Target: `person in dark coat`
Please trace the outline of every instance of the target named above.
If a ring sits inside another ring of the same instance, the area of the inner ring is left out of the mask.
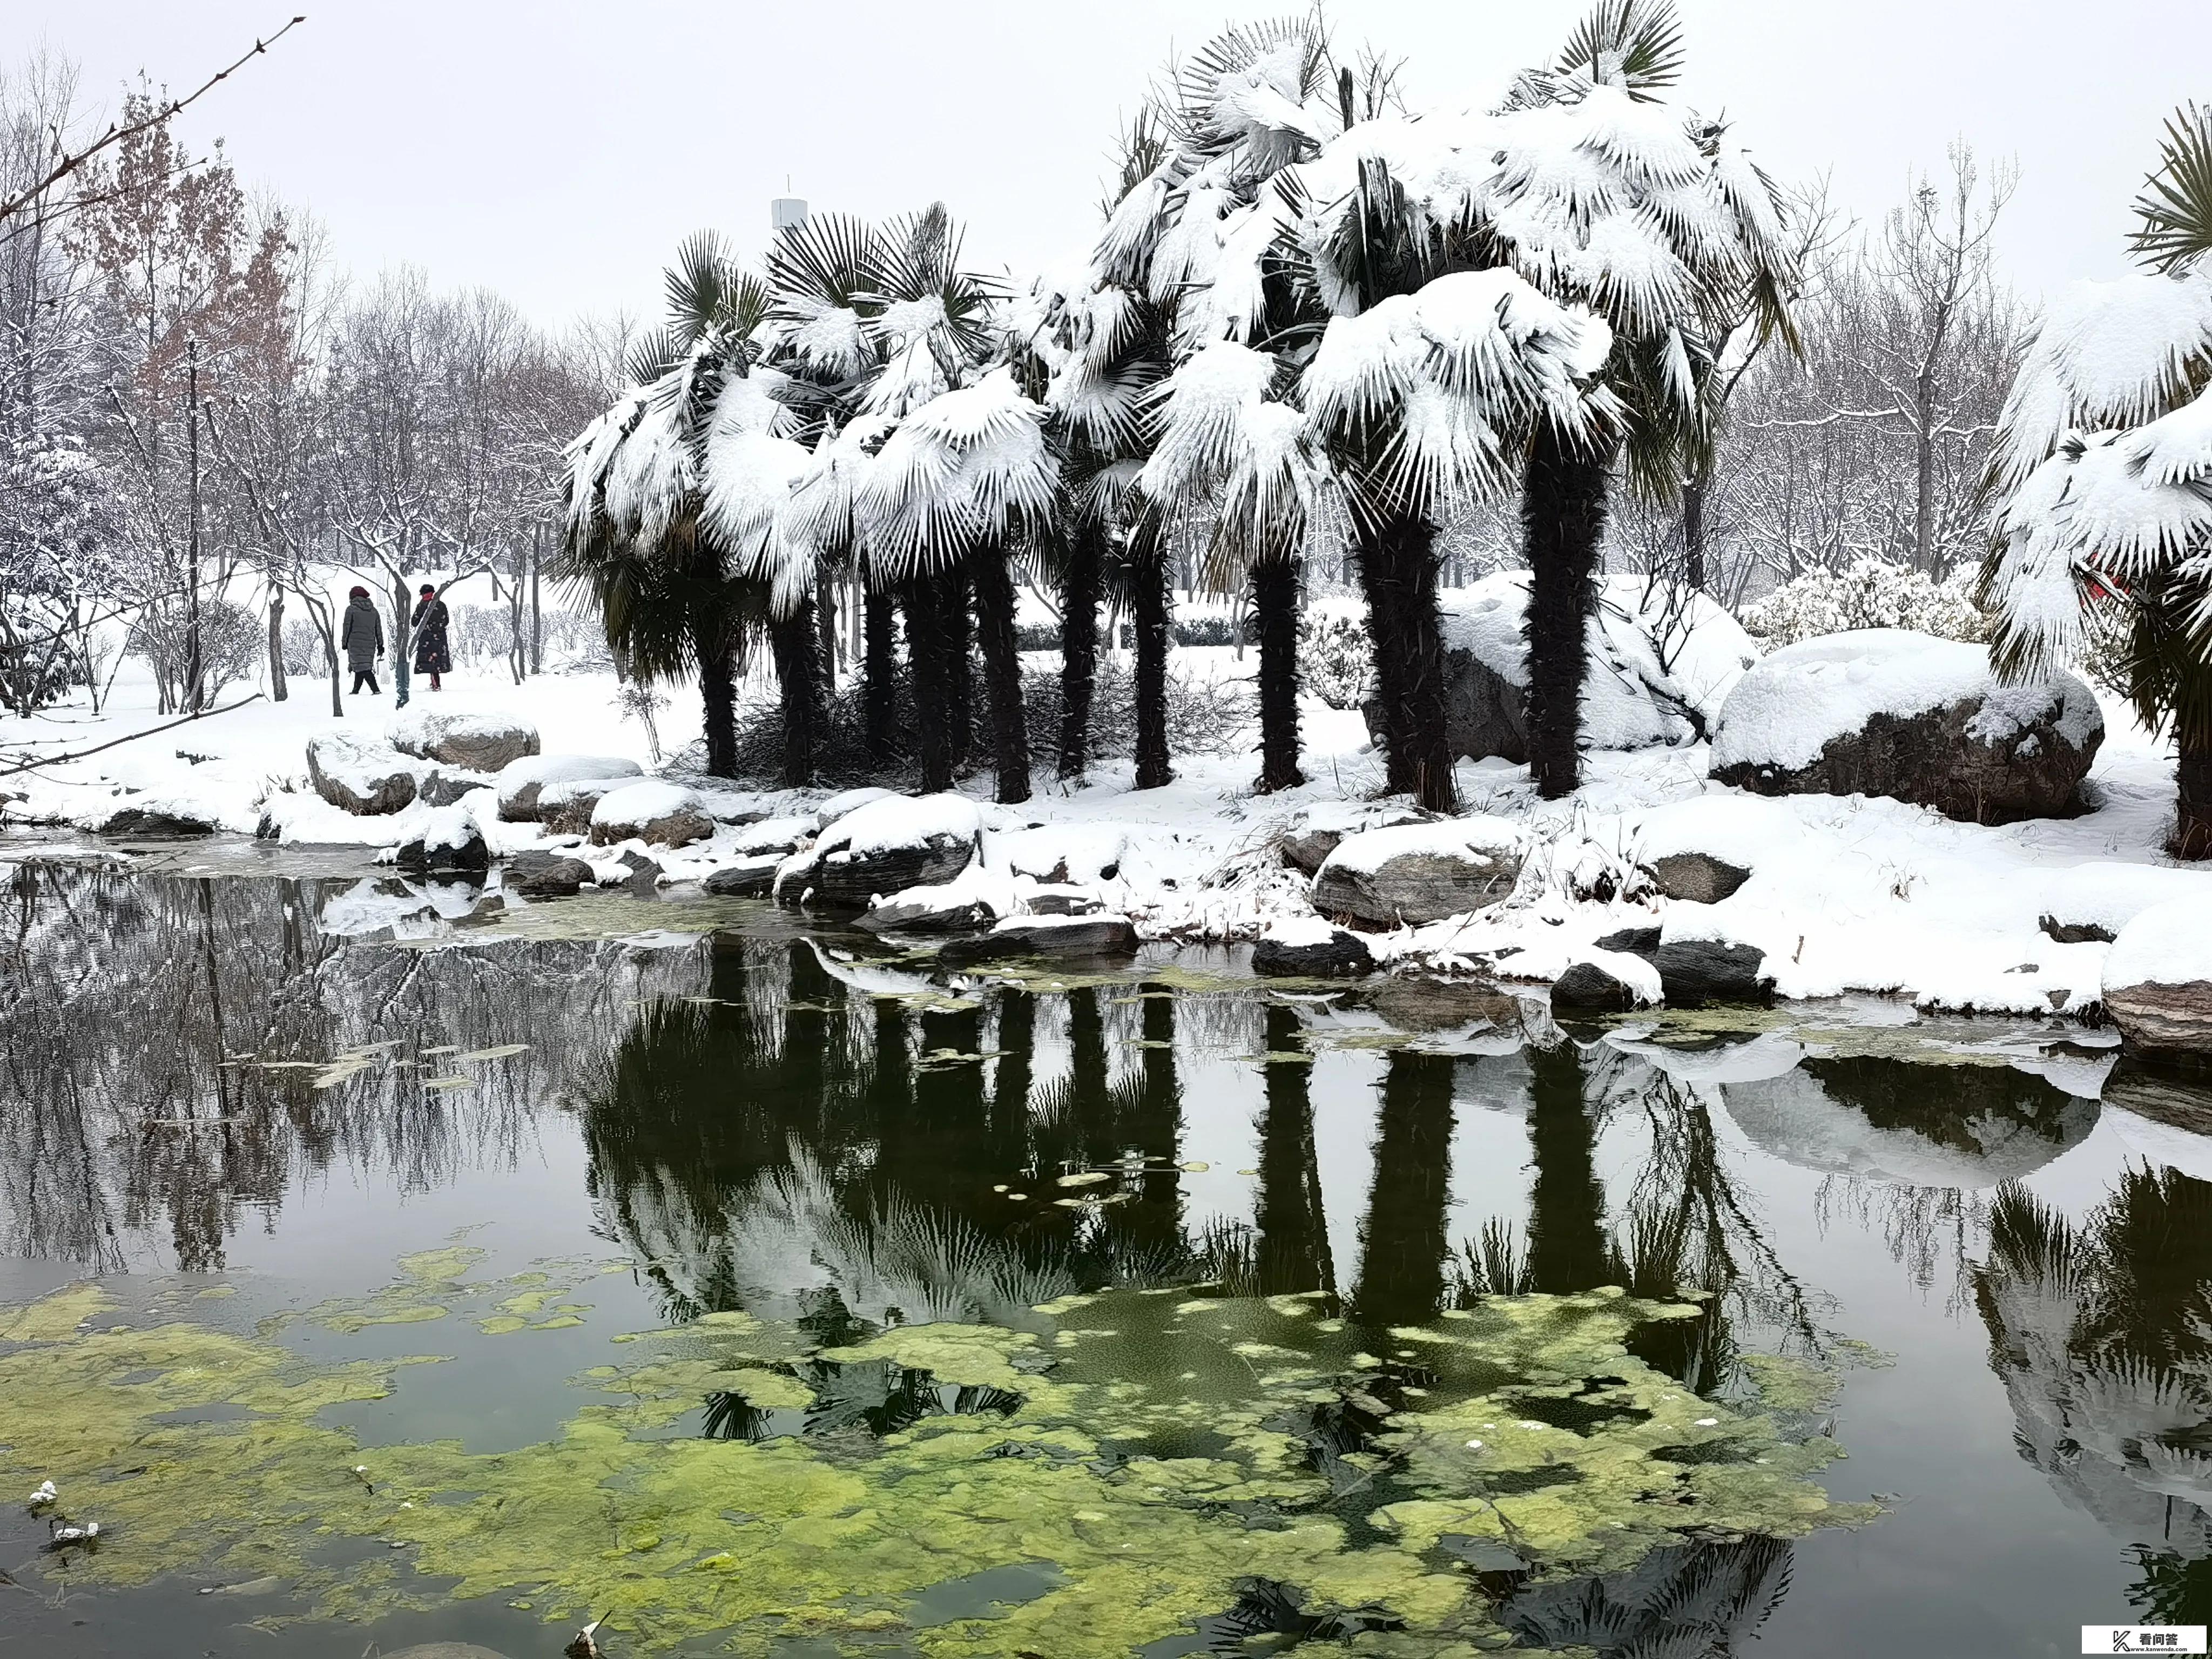
[[[371,695],[380,694],[375,673],[375,665],[385,652],[385,636],[380,616],[366,587],[356,586],[350,590],[349,600],[343,618],[339,642],[354,676],[350,692],[358,695],[365,684]]]
[[[425,583],[421,588],[411,620],[416,642],[413,670],[417,675],[428,675],[430,690],[441,690],[440,675],[453,669],[448,641],[448,611],[434,585]]]

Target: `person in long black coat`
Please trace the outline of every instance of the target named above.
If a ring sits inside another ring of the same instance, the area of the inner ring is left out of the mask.
[[[386,648],[382,623],[366,587],[356,586],[350,590],[349,601],[343,616],[339,642],[354,676],[350,693],[358,695],[365,685],[372,695],[380,695],[374,667]]]
[[[452,668],[448,636],[449,612],[433,584],[422,585],[410,620],[416,641],[413,672],[428,677],[431,690],[441,690],[440,676]]]

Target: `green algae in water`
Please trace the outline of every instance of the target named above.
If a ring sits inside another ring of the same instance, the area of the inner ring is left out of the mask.
[[[1685,1539],[1802,1533],[1865,1518],[1865,1510],[1831,1504],[1809,1479],[1838,1449],[1784,1431],[1814,1383],[1793,1374],[1778,1414],[1758,1400],[1704,1401],[1626,1352],[1634,1329],[1696,1310],[1609,1292],[1497,1299],[1422,1327],[1360,1332],[1318,1299],[1109,1291],[1048,1304],[1034,1332],[948,1324],[896,1328],[828,1350],[795,1326],[733,1312],[634,1337],[623,1362],[582,1373],[576,1411],[547,1442],[479,1455],[451,1441],[368,1448],[323,1420],[327,1407],[392,1395],[414,1361],[311,1362],[276,1341],[175,1322],[87,1333],[94,1303],[77,1286],[0,1316],[38,1338],[0,1358],[0,1481],[54,1478],[114,1529],[116,1544],[73,1569],[81,1583],[136,1584],[173,1571],[295,1584],[297,1613],[357,1620],[479,1596],[524,1601],[556,1627],[605,1614],[631,1653],[702,1644],[763,1656],[797,1642],[858,1653],[892,1638],[930,1659],[1031,1651],[1085,1659],[1188,1634],[1254,1579],[1294,1586],[1305,1610],[1402,1626],[1395,1633],[1305,1644],[1315,1650],[1437,1654],[1490,1650],[1503,1633],[1451,1540],[1492,1540],[1550,1573],[1613,1571]],[[713,1438],[674,1436],[711,1397],[803,1414],[854,1368],[887,1365],[926,1377],[940,1409],[891,1432]],[[1031,1598],[946,1620],[927,1609],[935,1588],[1000,1569],[1032,1575]],[[1379,1426],[1347,1455],[1317,1455],[1316,1423],[1352,1404]],[[439,1252],[405,1263],[393,1294],[458,1283],[469,1252]],[[406,1546],[343,1571],[319,1565],[346,1539]]]

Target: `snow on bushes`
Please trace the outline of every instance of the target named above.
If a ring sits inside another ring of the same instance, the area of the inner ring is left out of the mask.
[[[1741,622],[1747,632],[1771,649],[1820,636],[1872,629],[1911,629],[1943,639],[1978,643],[1989,639],[1989,618],[1974,602],[1977,570],[1964,564],[1939,583],[1920,571],[1868,556],[1841,570],[1818,568],[1796,575],[1745,610]]]

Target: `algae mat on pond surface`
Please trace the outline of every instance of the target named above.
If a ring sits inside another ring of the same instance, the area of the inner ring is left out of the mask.
[[[279,1580],[299,1615],[354,1620],[491,1595],[569,1626],[603,1614],[624,1652],[768,1652],[798,1638],[854,1654],[1115,1656],[1200,1630],[1257,1596],[1313,1651],[1450,1656],[1509,1645],[1478,1575],[1526,1566],[1542,1577],[1620,1571],[1667,1547],[1759,1534],[1786,1538],[1868,1516],[1830,1502],[1809,1476],[1840,1452],[1811,1430],[1808,1375],[1779,1361],[1753,1369],[1769,1395],[1702,1401],[1626,1350],[1638,1326],[1698,1311],[1608,1292],[1492,1299],[1421,1328],[1362,1331],[1319,1297],[1215,1298],[1186,1291],[1116,1291],[1046,1304],[1034,1332],[960,1325],[901,1326],[828,1347],[797,1327],[732,1312],[622,1340],[615,1363],[578,1376],[579,1407],[550,1440],[481,1455],[450,1442],[369,1447],[323,1420],[325,1408],[404,1392],[410,1359],[313,1362],[284,1344],[285,1322],[247,1334],[192,1316],[220,1304],[173,1297],[132,1312],[106,1292],[74,1286],[0,1316],[0,1491],[54,1479],[71,1514],[103,1523],[98,1551],[48,1559],[83,1589],[185,1574],[202,1583]],[[998,1600],[947,1598],[942,1588],[997,1570]],[[411,1260],[390,1299],[460,1271]]]

